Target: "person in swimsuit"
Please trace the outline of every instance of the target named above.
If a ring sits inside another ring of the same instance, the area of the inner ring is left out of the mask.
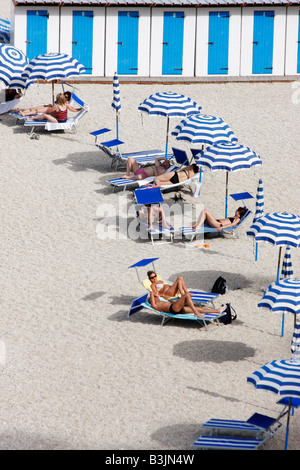
[[[80,110],[74,108],[66,101],[65,94],[59,93],[56,97],[55,105],[49,106],[45,112],[38,116],[34,116],[27,119],[30,121],[36,121],[47,120],[54,123],[62,123],[67,121],[67,114],[68,110],[76,112]],[[66,95],[70,92],[66,92]],[[40,108],[34,108],[37,110]]]
[[[170,172],[166,174],[160,175],[155,178],[154,183],[155,186],[169,185],[181,183],[191,178],[197,174],[200,170],[199,166],[195,164],[191,164],[193,165],[186,166],[186,167],[179,170]]]
[[[44,113],[51,114],[55,117],[56,112],[57,111],[53,110],[53,105],[51,104],[47,104],[49,105],[42,105],[22,110],[18,108],[17,109],[18,114],[21,116],[31,116],[29,115]],[[65,92],[64,93],[66,106],[67,104],[68,106],[71,99],[71,92],[67,91]],[[71,106],[67,107],[70,111],[77,112],[82,108],[76,109]]]
[[[175,315],[182,314],[194,313],[198,317],[203,319],[203,313],[222,313],[228,307],[225,305],[218,309],[214,309],[206,308],[195,306],[193,302],[189,293],[186,293],[177,300],[173,302],[165,301],[159,299],[159,295],[153,293],[155,292],[150,292],[150,301],[151,307],[158,311],[161,311],[171,313]]]
[[[171,228],[170,224],[167,223],[163,209],[159,204],[145,204],[146,207],[138,211],[138,215],[143,222],[148,223],[148,229],[149,231],[153,229],[153,226],[158,226],[163,228],[170,229]]]
[[[244,207],[239,207],[235,212],[235,216],[221,219],[216,219],[208,210],[204,209],[200,214],[196,223],[192,227],[194,231],[198,230],[206,221],[210,227],[214,228],[218,231],[224,228],[232,227],[238,224],[246,212],[247,209]]]
[[[160,175],[164,173],[170,166],[170,161],[163,157],[156,157],[154,165],[145,166],[142,169],[133,157],[129,157],[127,161],[126,170],[126,174],[120,178],[127,179],[140,180],[148,177]],[[131,176],[131,173],[134,173],[134,176]]]
[[[168,299],[175,296],[178,292],[182,295],[189,293],[184,280],[182,276],[178,277],[174,284],[170,285],[165,283],[161,280],[158,279],[156,273],[153,271],[148,271],[147,274],[148,277],[151,282],[151,290],[156,294],[166,299]]]

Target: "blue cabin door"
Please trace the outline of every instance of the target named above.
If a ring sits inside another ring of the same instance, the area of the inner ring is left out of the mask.
[[[48,10],[27,10],[27,27],[26,54],[29,60],[31,60],[38,55],[47,53],[47,32]]]
[[[300,73],[300,12],[299,10],[299,14],[298,29],[298,48],[297,65],[297,73]]]
[[[273,47],[274,25],[274,11],[254,11],[254,16],[253,48],[253,55],[252,74],[271,74],[273,70]]]
[[[119,11],[118,16],[118,74],[137,74],[138,70],[138,39],[139,17],[139,11]]]
[[[72,45],[72,56],[76,59],[86,68],[84,73],[88,74],[92,74],[92,66],[93,44],[93,11],[73,11],[73,22]]]
[[[164,12],[164,21],[163,44],[162,73],[162,74],[175,75],[182,75],[183,48],[184,26],[184,12]]]
[[[208,74],[228,74],[228,56],[229,34],[229,12],[223,11],[225,12],[209,12],[209,31],[208,54]]]

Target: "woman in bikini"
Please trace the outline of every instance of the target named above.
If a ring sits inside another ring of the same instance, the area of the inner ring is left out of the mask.
[[[54,112],[52,103],[47,105],[42,105],[22,110],[18,108],[17,110],[19,115],[24,117],[25,116],[29,116],[34,114],[45,113],[51,113],[55,118],[55,110]],[[67,91],[65,92],[64,93],[66,106],[67,104],[68,106],[72,96],[71,92]],[[80,111],[80,109],[76,109],[71,106],[67,108],[71,110],[71,111],[76,112]]]
[[[156,186],[169,185],[175,184],[182,183],[187,180],[199,173],[200,169],[197,164],[193,164],[179,170],[166,173],[168,174],[163,174],[156,177],[154,181],[154,185]]]
[[[171,313],[175,315],[182,314],[194,313],[198,318],[203,318],[203,313],[222,313],[228,307],[225,305],[218,309],[213,309],[198,307],[195,306],[193,302],[189,293],[186,293],[174,302],[159,300],[159,296],[153,292],[150,292],[150,301],[151,307],[158,311],[161,311]]]
[[[196,223],[192,227],[194,231],[198,230],[206,221],[210,227],[214,228],[218,231],[222,230],[223,228],[227,228],[232,227],[238,224],[246,212],[247,209],[244,207],[239,207],[235,212],[235,216],[221,219],[216,219],[208,210],[204,209],[200,214]]]
[[[147,273],[148,277],[151,282],[151,290],[155,293],[153,294],[158,294],[162,297],[168,299],[175,296],[178,292],[182,295],[189,293],[184,280],[182,276],[179,276],[173,285],[166,284],[161,280],[158,279],[156,273],[153,271],[148,271]]]
[[[142,169],[133,157],[129,157],[127,161],[126,170],[126,174],[120,178],[127,179],[140,180],[148,177],[160,175],[164,173],[170,166],[170,161],[163,157],[156,157],[154,165],[146,166]],[[132,172],[135,176],[130,176]]]
[[[47,120],[54,123],[62,123],[67,121],[67,114],[68,110],[73,112],[77,112],[79,110],[74,108],[66,101],[65,94],[61,93],[56,96],[56,100],[54,105],[47,108],[47,111],[42,114],[38,116],[34,116],[27,119],[30,121],[38,121]]]

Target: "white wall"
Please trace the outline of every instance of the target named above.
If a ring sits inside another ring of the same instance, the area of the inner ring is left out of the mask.
[[[285,44],[286,22],[286,7],[264,7],[258,8],[252,7],[248,7],[242,9],[242,26],[241,59],[241,76],[254,75],[260,76],[264,74],[252,74],[253,46],[254,11],[274,11],[274,31],[273,54],[273,68],[272,75],[284,75],[285,67]]]
[[[171,11],[178,12],[182,11],[185,13],[184,22],[183,45],[183,53],[182,76],[194,76],[195,45],[196,9],[192,8],[187,9],[179,8],[166,9],[160,8],[152,8],[152,15],[151,40],[151,47],[150,72],[151,76],[162,76],[166,77],[168,75],[162,75],[163,42],[164,11]]]
[[[230,16],[229,21],[228,69],[228,76],[239,76],[240,52],[241,22],[241,7],[231,8],[222,7],[212,9],[208,8],[202,8],[197,10],[197,23],[196,46],[196,59],[195,76],[208,76],[208,51],[209,29],[209,11],[228,11]]]
[[[299,19],[299,15],[300,7],[291,6],[287,8],[287,25],[286,46],[286,50],[285,75],[293,75],[297,74],[297,63],[298,47],[300,47],[300,44],[298,44]]]
[[[106,9],[106,38],[105,61],[105,76],[113,76],[117,70],[118,58],[118,12],[126,10],[126,8],[118,8],[112,7]],[[149,65],[150,47],[150,8],[140,7],[133,9],[139,12],[138,39],[138,76],[149,76],[150,72],[149,71],[150,63]],[[132,7],[127,10],[132,11]]]

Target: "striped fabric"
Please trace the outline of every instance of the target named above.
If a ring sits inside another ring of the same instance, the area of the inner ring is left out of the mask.
[[[247,381],[254,384],[257,389],[262,389],[271,391],[282,396],[298,398],[300,397],[300,363],[295,363],[291,360],[276,360],[266,364],[254,373],[247,377]]]
[[[16,77],[20,77],[28,63],[28,59],[22,51],[10,45],[0,44],[0,80],[2,80],[6,86],[10,86],[10,81]]]
[[[84,72],[84,67],[74,58],[66,54],[60,53],[49,53],[45,54],[42,54],[35,57],[30,61],[23,72],[22,77],[32,80],[42,80],[49,81],[57,79],[64,79],[70,76],[78,75]]]
[[[176,93],[170,92],[161,92],[152,95],[141,103],[137,110],[148,113],[150,115],[165,116],[174,117],[187,116],[193,114],[197,114],[202,109],[197,104],[188,97],[184,95]]]
[[[300,314],[300,279],[285,279],[273,283],[268,287],[261,300],[258,304],[258,307],[263,308],[267,308],[275,312],[284,313],[288,312],[294,314]]]
[[[228,142],[223,142],[209,147],[204,151],[200,152],[197,161],[200,165],[208,166],[212,171],[223,170],[235,172],[236,170],[248,169],[255,166],[261,165],[261,159],[255,152],[244,146],[236,143]]]
[[[294,273],[293,272],[291,257],[290,250],[290,246],[287,246],[286,249],[283,261],[282,269],[281,273],[282,279],[291,278],[292,278]]]
[[[0,42],[7,44],[9,44],[10,40],[10,21],[6,19],[0,19]]]
[[[120,98],[120,94],[119,81],[117,73],[115,73],[113,81],[113,94],[112,107],[117,111],[115,112],[120,112],[121,107]]]
[[[254,223],[263,215],[264,201],[263,183],[262,179],[260,179],[258,184],[256,196],[256,210],[253,222]],[[252,230],[248,230],[247,233],[248,236],[255,236],[254,232]]]
[[[295,322],[294,331],[292,339],[291,350],[294,354],[294,352],[298,352],[299,355],[300,353],[300,316],[299,314],[295,316]]]
[[[192,445],[199,448],[212,449],[220,449],[243,450],[255,450],[262,446],[266,439],[267,438],[261,439],[254,439],[234,437],[227,437],[205,436],[200,436]]]
[[[249,230],[255,237],[256,241],[265,241],[277,245],[289,245],[295,247],[299,247],[300,243],[300,219],[298,216],[284,212],[278,212],[276,213],[268,213],[259,218],[256,222],[252,224]]]
[[[201,144],[212,145],[224,142],[237,142],[237,138],[226,122],[220,118],[209,115],[201,114],[196,114],[184,120],[176,127],[172,133],[176,138],[178,140],[183,140],[191,142],[195,144],[197,143]]]

